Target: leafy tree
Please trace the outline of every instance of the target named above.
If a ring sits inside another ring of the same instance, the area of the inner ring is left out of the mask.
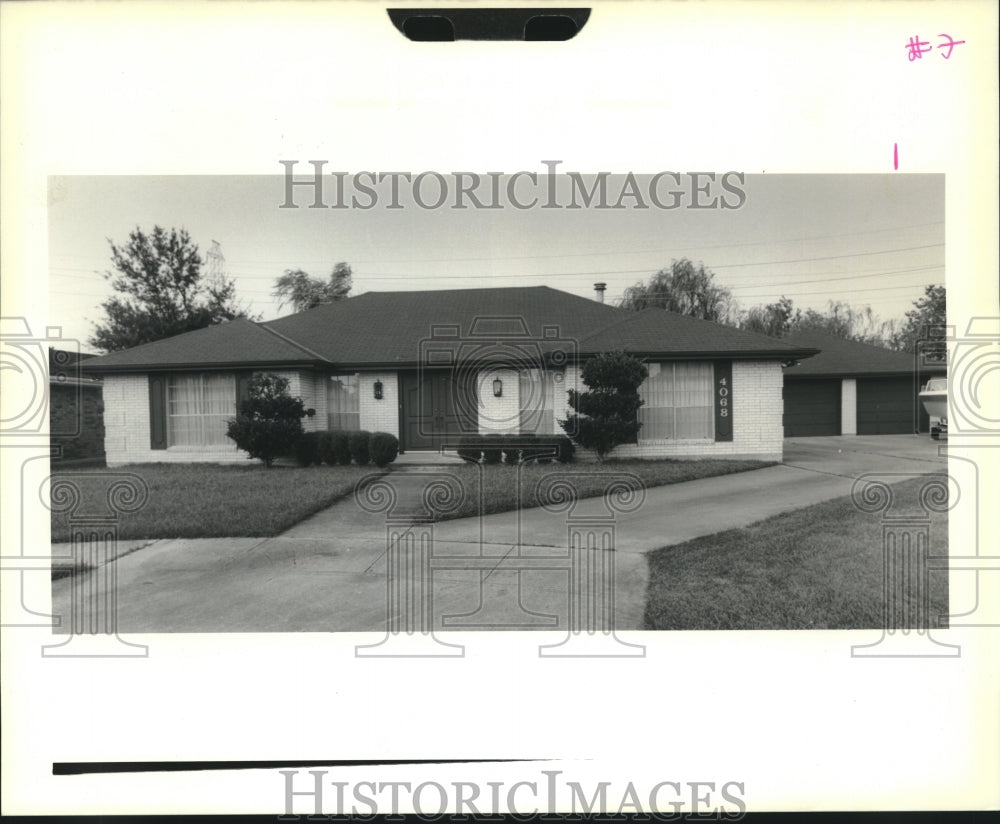
[[[319,305],[340,300],[347,297],[352,286],[352,268],[345,262],[338,262],[334,267],[327,281],[312,277],[302,269],[286,270],[282,276],[276,279],[272,295],[281,299],[279,309],[288,303],[298,312],[313,308]]]
[[[289,396],[287,379],[273,374],[254,375],[249,382],[247,399],[240,402],[237,417],[227,421],[227,436],[252,458],[260,459],[268,469],[275,458],[292,452],[303,435],[302,418],[315,415],[314,409],[306,409],[301,398]]]
[[[924,295],[914,302],[914,309],[907,312],[902,326],[893,338],[894,348],[915,354],[920,343],[920,352],[932,360],[946,361],[946,286],[929,285],[925,287]]]
[[[660,308],[686,315],[718,322],[725,322],[732,312],[733,300],[730,290],[714,283],[714,274],[700,263],[696,265],[686,258],[672,261],[671,266],[660,270],[646,284],[640,283],[626,289],[620,304],[622,308],[638,310],[649,308]]]
[[[610,451],[620,444],[633,442],[641,426],[636,415],[643,402],[637,390],[649,374],[647,368],[636,358],[621,352],[600,354],[585,362],[581,371],[581,377],[589,391],[569,390],[568,403],[575,412],[559,424],[580,446],[595,450],[599,460],[603,460]]]
[[[126,244],[119,246],[108,238],[114,272],[108,271],[104,275],[117,294],[102,304],[106,317],[105,321],[96,325],[90,344],[105,352],[117,351],[237,318],[248,317],[236,301],[234,282],[224,278],[208,282],[202,273],[202,259],[197,248],[185,230],[165,229],[156,225],[149,234],[136,227],[130,234]]]

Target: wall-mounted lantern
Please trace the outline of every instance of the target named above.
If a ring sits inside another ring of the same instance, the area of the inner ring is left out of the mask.
[[[381,400],[383,397],[383,383],[380,381],[376,381],[374,384],[374,398],[377,400]]]
[[[492,384],[493,388],[493,393],[495,397],[502,397],[502,380],[498,377],[493,380]]]

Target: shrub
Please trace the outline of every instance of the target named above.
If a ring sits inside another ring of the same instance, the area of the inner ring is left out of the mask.
[[[369,464],[370,460],[370,445],[371,433],[364,430],[349,433],[349,448],[351,457],[357,465],[362,466]]]
[[[249,381],[247,398],[239,403],[237,418],[227,420],[227,436],[251,457],[259,459],[269,468],[276,457],[297,452],[299,439],[303,432],[301,418],[314,415],[314,410],[305,408],[301,398],[292,398],[288,392],[288,379],[272,374],[254,375]]]
[[[521,454],[520,458],[521,462],[534,461],[541,463],[550,463],[554,456],[555,450],[552,436],[527,434],[519,436],[521,443]]]
[[[556,438],[556,443],[557,449],[556,460],[561,463],[569,463],[573,461],[575,457],[576,446],[568,436],[563,435]]]
[[[351,461],[350,438],[349,433],[338,430],[330,431],[330,444],[329,451],[324,459],[329,465],[349,465]]]
[[[487,435],[482,437],[482,443],[483,463],[494,465],[501,462],[503,455],[503,435]]]
[[[565,431],[575,433],[575,440],[584,447],[594,449],[600,461],[619,444],[634,442],[641,425],[636,415],[643,402],[637,391],[649,372],[637,358],[621,352],[599,354],[585,363],[581,371],[581,378],[588,388],[587,392],[569,391],[568,402],[574,413],[559,423]]]
[[[457,450],[458,456],[467,461],[475,463],[479,463],[482,456],[482,436],[476,435],[470,435],[462,438],[459,443]]]
[[[372,462],[377,466],[381,468],[386,466],[395,460],[398,454],[399,444],[398,439],[394,435],[384,432],[376,432],[371,435],[369,447],[370,455]]]
[[[307,467],[314,463],[320,464],[319,451],[319,432],[302,432],[296,442],[294,448],[294,457],[299,466],[303,467]]]
[[[330,459],[333,432],[329,431],[322,431],[317,433],[317,438],[316,461],[317,465],[325,463],[331,466],[333,462]]]

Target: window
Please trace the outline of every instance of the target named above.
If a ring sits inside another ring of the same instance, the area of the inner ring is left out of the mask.
[[[236,415],[235,375],[192,374],[170,376],[167,391],[167,446],[199,447],[210,446],[233,447],[233,442],[226,436],[226,421]]]
[[[350,375],[334,375],[330,377],[327,391],[328,411],[328,428],[332,430],[351,431],[360,431],[359,388],[359,374]]]
[[[554,375],[539,369],[524,369],[519,372],[519,433],[546,435],[555,434],[553,399]]]
[[[645,402],[639,411],[639,419],[643,425],[639,433],[639,440],[670,439],[681,440],[710,439],[714,437],[713,364],[704,362],[688,363],[648,363],[649,376],[640,388],[640,395]]]

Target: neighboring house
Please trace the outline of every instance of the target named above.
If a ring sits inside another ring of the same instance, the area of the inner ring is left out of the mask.
[[[645,401],[638,443],[618,447],[613,454],[620,457],[749,456],[780,460],[782,452],[782,365],[816,353],[814,349],[656,309],[635,312],[603,304],[603,283],[594,301],[546,287],[367,293],[266,323],[237,320],[93,359],[83,369],[104,378],[106,445],[109,464],[156,461],[227,461],[245,458],[226,437],[225,427],[253,372],[272,372],[288,377],[291,392],[317,413],[303,422],[306,429],[382,430],[399,436],[402,451],[453,448],[464,433],[515,432],[561,434],[557,421],[567,415],[567,389],[585,389],[579,379],[580,362],[603,351],[624,350],[648,362],[650,376],[641,389]]]
[[[50,347],[48,351],[49,371],[49,428],[51,445],[60,447],[53,457],[53,462],[86,459],[98,461],[105,459],[103,414],[102,383],[92,377],[81,374],[80,363],[95,356]]]
[[[800,347],[809,347],[821,350],[820,354],[786,370],[784,377],[784,430],[786,437],[833,435],[859,435],[927,433],[930,426],[927,415],[916,395],[929,376],[944,374],[945,366],[922,366],[918,375],[914,355],[849,340],[814,331],[806,331],[788,336],[783,340]]]

